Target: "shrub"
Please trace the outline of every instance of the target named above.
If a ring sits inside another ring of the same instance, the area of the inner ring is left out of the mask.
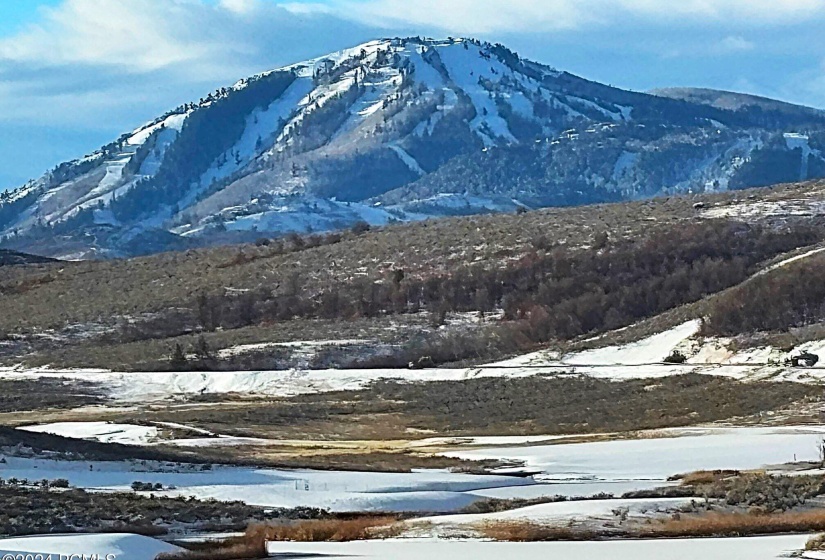
[[[132,490],[136,492],[145,492],[162,489],[162,485],[158,484],[154,484],[149,482],[134,481],[131,485]]]
[[[593,239],[592,246],[593,249],[598,250],[604,249],[607,245],[609,240],[609,234],[603,231],[596,234]]]
[[[739,470],[701,470],[685,474],[676,475],[668,478],[669,481],[673,481],[680,480],[682,485],[691,486],[710,484],[714,483],[722,479],[741,475]]]
[[[822,534],[811,537],[806,543],[805,550],[818,551],[825,550],[825,534]]]
[[[360,235],[364,233],[369,232],[371,228],[370,224],[365,221],[361,220],[354,223],[351,227],[351,231],[353,234]]]
[[[708,497],[723,499],[727,504],[732,505],[758,507],[767,512],[786,511],[800,505],[805,504],[807,500],[825,493],[825,477],[812,475],[804,476],[793,476],[758,474],[748,474],[735,477],[720,479],[706,486],[702,490]]]
[[[683,353],[677,350],[673,350],[664,360],[665,363],[682,364],[686,362],[687,358]]]

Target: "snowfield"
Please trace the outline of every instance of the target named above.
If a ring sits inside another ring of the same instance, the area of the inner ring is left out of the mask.
[[[135,404],[203,394],[229,394],[234,393],[265,396],[291,396],[301,394],[361,389],[373,381],[383,379],[415,381],[464,380],[480,376],[495,376],[503,374],[498,370],[468,369],[429,369],[419,370],[397,369],[354,370],[304,370],[225,372],[153,372],[139,373],[111,372],[96,370],[63,370],[0,368],[0,379],[21,379],[60,378],[86,381],[97,384],[114,400]],[[513,371],[503,373],[509,376],[533,376],[533,371]]]
[[[435,541],[431,540],[399,539],[342,543],[303,543],[277,542],[269,543],[269,553],[294,558],[320,557],[328,560],[357,558],[361,560],[456,560],[460,559],[489,560],[516,559],[520,560],[575,559],[647,560],[773,560],[784,558],[802,549],[810,535],[793,535],[745,538],[714,539],[676,539],[670,540],[519,543],[504,543],[468,540]]]
[[[61,557],[66,558],[70,555],[84,555],[88,558],[94,555],[104,560],[108,557],[118,560],[154,560],[159,554],[182,552],[181,548],[155,539],[138,535],[113,533],[104,534],[41,535],[0,539],[0,555],[13,555],[24,554],[20,557],[34,558],[30,555]]]
[[[667,477],[699,470],[728,469],[754,469],[796,461],[815,461],[818,457],[817,445],[825,434],[825,426],[808,426],[767,428],[734,427],[726,428],[681,428],[643,432],[635,439],[551,445],[531,445],[519,447],[485,447],[478,449],[461,449],[443,452],[444,456],[473,460],[496,459],[523,464],[523,470],[542,473],[533,477],[538,481],[549,484],[548,492],[558,483],[564,488],[579,487],[579,491],[568,495],[587,496],[597,493],[610,483],[622,483],[626,488],[637,484],[637,489],[667,485]]]
[[[377,511],[398,512],[454,512],[482,499],[475,491],[501,487],[517,487],[537,484],[532,479],[501,476],[468,475],[441,471],[418,471],[410,473],[389,473],[262,469],[247,467],[215,466],[205,471],[198,465],[133,461],[105,462],[52,460],[5,456],[6,463],[0,465],[0,477],[24,479],[67,479],[72,486],[98,491],[129,492],[132,482],[137,481],[163,484],[164,490],[151,492],[158,495],[190,497],[230,501],[237,500],[264,507],[317,507],[339,512]]]
[[[436,531],[441,532],[448,528],[468,530],[472,527],[482,524],[509,521],[526,521],[554,525],[563,525],[571,522],[598,519],[612,520],[616,517],[613,512],[617,510],[625,510],[630,518],[639,517],[643,518],[658,515],[669,514],[677,511],[680,506],[691,503],[691,498],[661,498],[657,499],[638,499],[628,500],[618,499],[559,502],[535,505],[507,511],[485,514],[446,515],[420,518],[409,521],[410,525],[427,525],[440,526]]]

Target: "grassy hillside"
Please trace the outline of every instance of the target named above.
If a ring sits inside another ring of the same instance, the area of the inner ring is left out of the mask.
[[[283,348],[228,358],[218,350],[242,344],[296,340],[363,339],[369,341],[350,356],[325,355],[311,366],[398,366],[425,356],[438,364],[496,356],[551,343],[563,343],[632,324],[738,285],[783,254],[825,241],[825,221],[816,213],[824,184],[819,182],[715,195],[429,221],[370,230],[367,226],[327,236],[293,236],[246,245],[172,253],[118,261],[37,264],[0,268],[0,335],[0,357],[3,361],[139,369],[164,369],[178,344],[190,367],[212,369],[259,368],[293,364]]]

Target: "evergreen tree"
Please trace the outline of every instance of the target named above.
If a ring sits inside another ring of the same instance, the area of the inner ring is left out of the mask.
[[[211,353],[211,349],[208,344],[204,336],[200,335],[197,340],[195,344],[194,351],[197,358],[200,362],[208,362],[214,359]]]
[[[188,361],[181,345],[177,343],[174,349],[169,363],[171,368],[175,371],[182,371],[186,370],[188,365]]]

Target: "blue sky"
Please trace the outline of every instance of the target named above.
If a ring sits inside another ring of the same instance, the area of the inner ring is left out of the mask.
[[[37,17],[38,12],[41,7],[53,6],[59,4],[60,0],[40,1],[17,0],[4,2],[0,8],[0,34],[4,36],[17,31],[28,22],[34,21]]]
[[[696,86],[743,91],[825,108],[825,1],[817,0],[412,0],[9,0],[0,2],[0,189],[17,186],[64,160],[81,156],[166,110],[248,75],[379,37],[404,35],[467,36],[504,43],[525,56],[594,80],[636,90],[670,86]]]

